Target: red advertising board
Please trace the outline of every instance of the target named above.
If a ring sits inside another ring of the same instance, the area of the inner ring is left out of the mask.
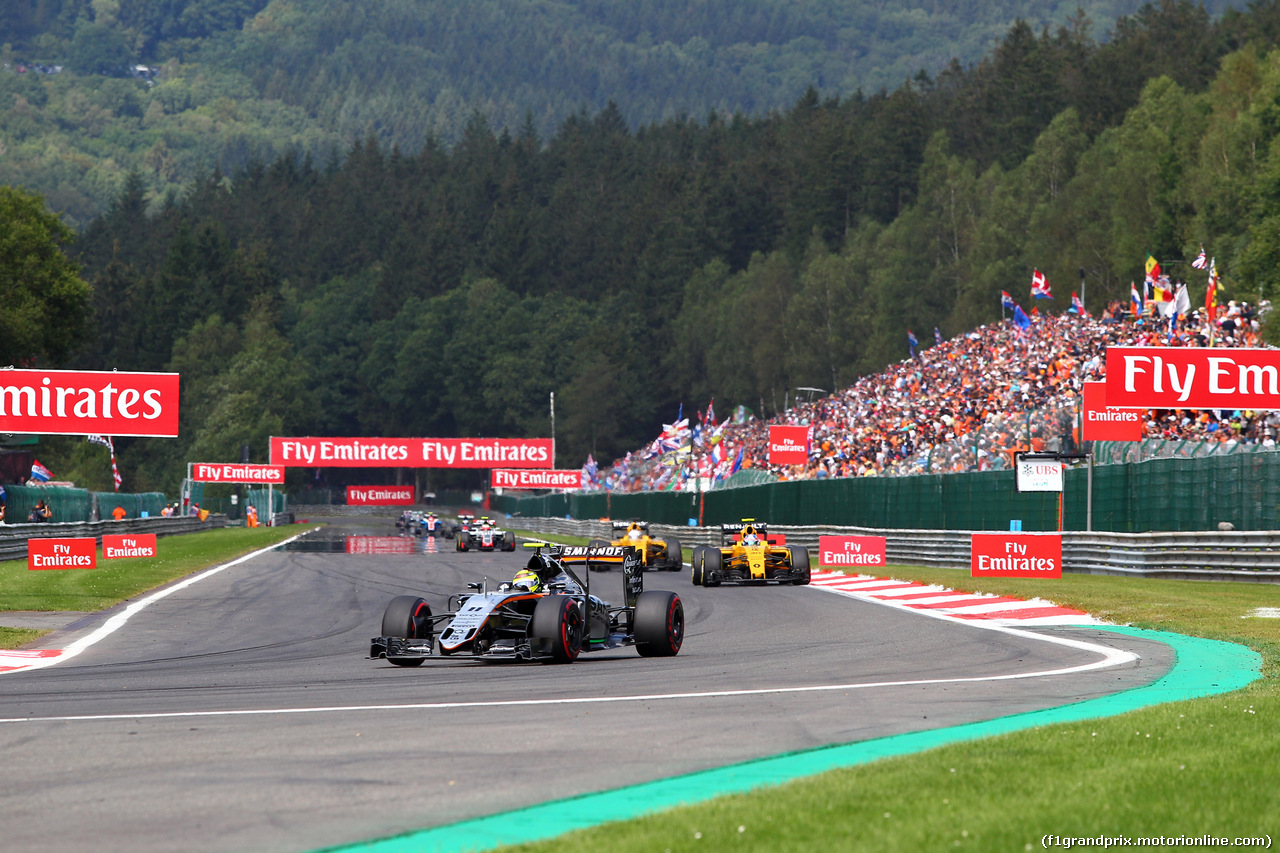
[[[346,537],[345,548],[347,554],[364,555],[394,555],[413,554],[415,547],[415,539],[407,537],[389,537],[352,535]]]
[[[808,450],[810,428],[806,426],[769,426],[769,465],[789,465],[806,464],[808,460]]]
[[[1141,414],[1135,410],[1111,408],[1106,405],[1106,382],[1083,382],[1082,441],[1140,441],[1143,433]]]
[[[526,489],[556,489],[577,490],[582,488],[582,470],[514,470],[498,469],[491,472],[491,488]]]
[[[28,540],[28,570],[91,569],[96,568],[96,539],[92,537],[84,538],[33,538]]]
[[[3,370],[0,374],[0,433],[18,433],[174,437],[178,435],[179,374],[173,373],[129,373],[109,371]]]
[[[423,467],[446,468],[552,468],[552,439],[505,439],[367,438],[271,437],[271,464],[292,467]]]
[[[1060,578],[1062,571],[1062,538],[1060,534],[995,533],[973,533],[971,543],[971,577],[986,576]]]
[[[1108,347],[1106,358],[1106,402],[1109,407],[1135,408],[1236,409],[1271,410],[1280,408],[1280,350],[1251,348],[1113,347]]]
[[[415,486],[348,486],[347,491],[347,504],[352,506],[361,505],[412,505],[415,501]]]
[[[155,557],[157,553],[156,534],[122,534],[120,535],[102,535],[102,553],[104,559],[132,558],[141,557]]]
[[[285,467],[277,465],[262,465],[235,463],[192,463],[192,480],[200,482],[282,484],[284,481]]]
[[[854,536],[820,535],[819,540],[819,565],[839,568],[848,567],[884,567],[886,563],[886,538],[882,536]]]

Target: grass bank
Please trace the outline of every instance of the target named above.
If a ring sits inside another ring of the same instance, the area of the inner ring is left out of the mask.
[[[158,557],[103,560],[99,551],[98,568],[90,570],[30,571],[25,560],[0,561],[0,626],[4,625],[4,611],[98,611],[200,570],[226,562],[252,551],[281,541],[303,531],[304,527],[295,525],[286,527],[227,528],[176,536],[161,537],[158,541]],[[0,648],[14,648],[38,638],[43,632],[0,627]]]
[[[1070,575],[1059,580],[975,579],[958,570],[894,566],[885,573],[895,578],[943,585],[959,590],[1044,599],[1090,612],[1113,623],[1237,643],[1261,653],[1264,677],[1234,694],[1172,702],[1107,718],[1046,726],[832,771],[787,784],[568,834],[552,840],[502,849],[583,853],[606,847],[612,851],[698,851],[928,850],[1023,851],[1055,846],[1047,838],[1151,837],[1280,838],[1280,742],[1273,729],[1280,716],[1280,620],[1250,616],[1257,609],[1280,604],[1280,589],[1273,585],[1159,580]],[[1158,847],[1213,847],[1175,842]]]

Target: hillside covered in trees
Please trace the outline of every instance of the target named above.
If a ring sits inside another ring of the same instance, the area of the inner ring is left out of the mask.
[[[1118,22],[1116,39],[1100,44],[1070,27],[1040,33],[1017,23],[988,57],[970,69],[955,66],[878,94],[825,98],[812,88],[778,114],[674,118],[632,129],[618,106],[576,113],[545,138],[531,121],[503,131],[474,114],[455,145],[429,142],[412,154],[367,138],[325,163],[301,150],[230,173],[210,172],[188,193],[149,209],[146,179],[137,173],[72,247],[94,290],[94,336],[66,362],[80,368],[179,371],[183,378],[182,436],[175,441],[120,441],[121,460],[132,487],[173,489],[187,459],[236,459],[242,441],[265,459],[267,435],[547,435],[547,395],[555,391],[561,464],[619,455],[648,441],[679,407],[748,405],[762,415],[777,411],[801,385],[832,389],[905,356],[908,327],[927,345],[933,326],[947,337],[999,318],[1002,289],[1025,302],[1033,266],[1047,274],[1057,298],[1038,307],[1061,312],[1084,269],[1091,309],[1126,296],[1149,252],[1203,298],[1204,274],[1185,266],[1203,244],[1218,261],[1228,298],[1272,296],[1280,252],[1276,103],[1280,101],[1280,5],[1272,1],[1214,21],[1202,8],[1171,0]],[[60,473],[91,481],[68,450]]]
[[[1134,12],[1141,0],[993,0],[983,3],[884,4],[867,0],[767,0],[659,2],[652,0],[380,0],[374,4],[339,0],[6,0],[0,4],[0,183],[21,184],[40,193],[72,226],[82,227],[114,200],[127,173],[137,170],[153,202],[217,165],[225,174],[296,151],[308,151],[316,164],[340,160],[352,143],[370,138],[410,155],[433,143],[452,147],[476,114],[495,130],[516,133],[527,124],[548,140],[571,115],[600,113],[612,100],[630,131],[686,116],[701,123],[709,114],[761,116],[788,111],[811,86],[823,100],[896,89],[920,70],[937,76],[955,60],[964,69],[981,60],[1019,18],[1035,32],[1068,24],[1079,38],[1106,41],[1119,15]],[[1208,0],[1210,13],[1222,12],[1229,0]]]

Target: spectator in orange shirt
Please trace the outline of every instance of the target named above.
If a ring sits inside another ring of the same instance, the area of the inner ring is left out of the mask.
[[[122,520],[126,517],[127,513],[122,507],[118,505],[112,512],[113,518],[117,521]]]

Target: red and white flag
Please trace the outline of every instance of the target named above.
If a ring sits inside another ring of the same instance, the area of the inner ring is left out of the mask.
[[[1050,290],[1050,286],[1044,274],[1037,269],[1034,269],[1032,279],[1031,292],[1032,298],[1053,298]]]

